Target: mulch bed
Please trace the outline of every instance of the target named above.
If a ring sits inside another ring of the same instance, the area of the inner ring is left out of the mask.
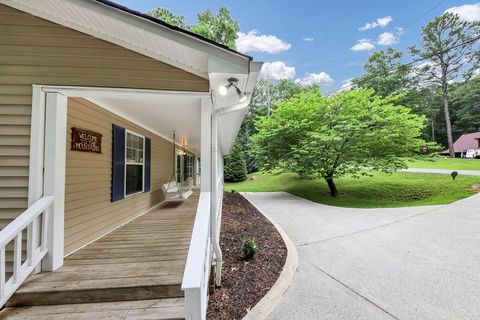
[[[242,319],[250,309],[254,307],[257,303],[269,290],[274,284],[282,271],[287,255],[287,250],[282,238],[275,227],[242,196],[237,193],[224,193],[223,206],[223,211],[220,241],[224,259],[222,277],[222,287],[216,289],[214,293],[210,296],[207,314],[207,319],[214,320],[229,320]],[[259,247],[259,252],[249,260],[245,260],[240,249],[242,241],[245,237],[254,237]]]

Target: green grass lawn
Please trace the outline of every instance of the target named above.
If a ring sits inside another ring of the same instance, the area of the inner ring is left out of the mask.
[[[429,159],[413,160],[408,162],[409,168],[434,169],[439,169],[462,170],[480,170],[480,159],[463,159],[457,158],[453,159],[444,157],[446,158],[437,158]]]
[[[364,177],[357,179],[350,177],[336,178],[336,184],[340,195],[336,198],[330,197],[328,188],[324,180],[309,180],[300,178],[295,174],[288,174],[274,175],[263,173],[255,173],[256,180],[249,179],[245,182],[225,184],[225,190],[229,192],[233,190],[240,192],[285,191],[312,201],[324,204],[343,207],[369,208],[382,207],[398,207],[424,205],[446,204],[472,195],[476,193],[473,186],[480,183],[480,177],[466,176],[458,176],[454,182],[449,175],[398,172],[393,174],[375,173],[373,177]]]

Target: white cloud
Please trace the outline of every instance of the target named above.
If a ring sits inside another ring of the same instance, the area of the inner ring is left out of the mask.
[[[292,79],[295,77],[295,67],[291,67],[287,66],[284,62],[280,61],[276,61],[274,62],[270,62],[264,63],[261,72],[261,77],[265,79],[273,80]]]
[[[441,77],[441,71],[437,65],[434,62],[430,61],[424,61],[424,62],[414,65],[412,70],[410,71],[409,76],[411,78],[415,78],[426,79],[424,73],[427,72],[430,74],[435,74],[436,77],[439,78]]]
[[[328,85],[333,83],[334,81],[329,74],[328,74],[324,72],[319,72],[321,73],[307,73],[304,77],[300,79],[296,79],[296,83],[297,82],[303,85],[310,85],[314,84],[319,85]]]
[[[395,28],[397,35],[403,35],[404,33],[404,28],[400,27],[395,27]]]
[[[252,30],[247,33],[238,32],[238,37],[236,41],[237,50],[244,53],[254,51],[272,53],[277,53],[291,49],[291,44],[284,41],[273,35],[262,35],[258,34],[257,30]]]
[[[385,27],[393,21],[393,18],[390,16],[385,16],[387,17],[377,18],[376,21],[370,23],[366,23],[363,27],[359,28],[360,31],[364,31],[373,29],[379,27],[383,28]]]
[[[353,79],[354,78],[348,78],[350,79],[343,80],[340,89],[337,91],[341,92],[350,90],[354,88]]]
[[[304,37],[302,40],[302,41],[307,42],[313,42],[314,40],[314,38],[312,37]]]
[[[460,6],[455,6],[448,9],[445,12],[453,13],[458,15],[462,20],[470,22],[474,22],[480,20],[480,3],[476,3],[474,4],[467,4]]]
[[[350,48],[353,51],[366,51],[371,50],[375,48],[375,46],[373,43],[372,44],[370,39],[359,39],[356,44]]]
[[[398,42],[398,36],[390,32],[384,32],[378,36],[377,43],[377,44],[382,45],[392,45]]]

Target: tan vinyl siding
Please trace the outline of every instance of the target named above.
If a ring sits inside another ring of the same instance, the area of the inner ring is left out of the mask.
[[[162,185],[170,180],[172,172],[172,144],[168,141],[86,100],[79,98],[70,98],[68,101],[67,132],[65,215],[65,254],[70,253],[122,224],[164,200]],[[111,202],[112,156],[112,124],[121,126],[136,133],[151,138],[151,191],[133,195],[119,201]],[[71,151],[71,127],[85,128],[102,134],[102,154],[75,151]]]
[[[28,173],[32,84],[111,87],[187,91],[208,91],[208,81],[192,74],[121,47],[0,4],[0,209],[2,214],[0,218],[0,227],[15,217],[27,207],[28,185]],[[107,183],[95,177],[71,176],[72,181],[87,183]],[[118,218],[125,220],[126,215]],[[140,204],[137,209],[143,209]]]

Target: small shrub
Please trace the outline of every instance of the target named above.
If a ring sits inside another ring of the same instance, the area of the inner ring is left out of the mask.
[[[239,214],[244,214],[246,210],[244,210],[246,209],[242,207],[238,207],[236,211],[238,215]]]
[[[231,189],[231,193],[234,194],[238,192],[234,189]]]
[[[241,250],[243,253],[245,258],[247,259],[251,259],[259,250],[258,246],[254,238],[250,237],[246,237],[242,242],[241,246]]]

